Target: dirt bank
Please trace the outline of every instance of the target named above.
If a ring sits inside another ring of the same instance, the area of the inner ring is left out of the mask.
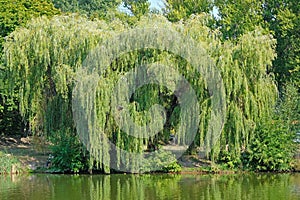
[[[49,154],[49,145],[45,142],[42,141],[44,140],[40,137],[20,137],[16,136],[12,137],[8,137],[0,136],[0,151],[4,152],[5,154],[9,154],[15,156],[21,163],[21,165],[24,170],[31,171],[41,167],[45,167]]]

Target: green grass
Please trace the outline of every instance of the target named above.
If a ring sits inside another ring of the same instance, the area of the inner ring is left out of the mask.
[[[21,167],[21,165],[17,158],[10,154],[7,154],[2,151],[0,151],[0,174],[5,174],[16,173],[20,171]]]

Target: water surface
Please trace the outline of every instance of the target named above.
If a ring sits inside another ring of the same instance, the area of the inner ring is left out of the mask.
[[[12,200],[77,200],[105,200],[114,199],[118,200],[129,199],[140,200],[144,199],[148,200],[161,199],[179,199],[186,200],[191,199],[208,200],[212,199],[221,200],[247,199],[252,200],[270,199],[275,200],[300,200],[300,174],[250,174],[228,175],[126,175],[122,174],[114,175],[61,175],[35,174],[24,176],[0,176],[0,199],[3,200],[7,199]]]

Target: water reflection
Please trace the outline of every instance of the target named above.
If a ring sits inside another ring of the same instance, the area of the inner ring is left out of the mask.
[[[103,200],[114,199],[185,199],[214,199],[218,200],[229,199],[281,199],[300,199],[300,174],[241,174],[239,175],[95,175],[91,176],[85,175],[78,176],[74,175],[39,175],[17,176],[0,176],[0,200],[5,199],[22,200],[26,199],[35,200],[60,200],[70,199],[74,200],[79,199]]]

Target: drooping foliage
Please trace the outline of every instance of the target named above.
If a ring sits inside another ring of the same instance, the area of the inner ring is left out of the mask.
[[[287,171],[293,169],[293,158],[298,143],[294,142],[299,140],[296,134],[300,128],[299,122],[300,116],[300,98],[296,86],[288,85],[283,93],[283,97],[281,101],[279,101],[274,112],[267,118],[262,118],[259,123],[255,131],[255,137],[252,138],[243,156],[244,166],[257,171]]]
[[[10,35],[9,43],[18,48],[14,50],[11,46],[4,51],[6,55],[19,55],[17,60],[12,56],[6,57],[7,69],[7,75],[13,88],[18,83],[22,83],[19,87],[20,105],[20,111],[30,122],[32,131],[36,133],[40,127],[42,132],[44,127],[49,130],[57,130],[63,127],[72,125],[72,113],[70,113],[71,87],[73,83],[73,77],[76,70],[81,64],[89,50],[101,39],[102,35],[109,34],[109,27],[103,22],[97,22],[87,21],[75,15],[71,17],[57,17],[52,20],[48,20],[45,18],[39,18],[28,25],[32,31],[27,31],[30,29],[24,28],[19,30]],[[19,75],[14,76],[15,72]],[[22,49],[26,47],[24,52]]]
[[[234,153],[233,157],[238,158],[240,153],[247,145],[253,134],[256,123],[261,118],[270,115],[276,102],[277,94],[277,90],[272,78],[267,73],[268,66],[271,66],[273,58],[275,57],[274,50],[275,41],[270,36],[262,35],[260,30],[257,30],[243,35],[231,54],[232,63],[230,68],[224,67],[225,71],[224,74],[229,73],[227,76],[230,77],[230,74],[235,77],[224,81],[227,91],[226,95],[228,100],[227,105],[228,106],[227,113],[228,120],[225,126],[223,137],[220,142],[224,142],[221,147],[231,148],[229,152]],[[228,51],[226,47],[225,52]],[[261,47],[258,49],[255,47]],[[226,75],[224,75],[225,80]]]
[[[97,123],[79,126],[76,124],[77,131],[86,130],[86,137],[81,137],[82,141],[90,151],[91,159],[91,167],[96,160],[96,166],[108,173],[113,165],[133,171],[148,170],[139,168],[139,163],[127,163],[131,160],[121,152],[141,153],[159,148],[159,144],[163,146],[168,143],[170,134],[176,135],[179,141],[186,137],[185,131],[180,129],[180,116],[183,112],[175,92],[171,89],[158,84],[149,84],[139,88],[129,97],[129,103],[126,107],[134,123],[144,125],[154,121],[159,124],[162,118],[158,116],[151,116],[148,111],[153,105],[158,104],[164,106],[166,119],[162,130],[154,136],[137,138],[130,135],[120,128],[115,115],[113,93],[115,86],[122,77],[139,66],[154,62],[170,66],[181,74],[188,82],[194,90],[200,107],[198,131],[194,140],[196,147],[205,144],[206,133],[209,126],[209,119],[215,117],[211,114],[212,98],[208,86],[201,73],[197,72],[185,58],[163,49],[137,49],[118,56],[107,66],[96,65],[103,71],[99,80],[92,76],[80,77],[80,79],[97,80],[96,87],[85,88],[95,95],[95,99],[91,101],[91,96],[80,95],[80,91],[76,93],[80,98],[73,106],[80,111],[85,121],[92,122],[97,118]],[[45,18],[35,19],[25,27],[13,33],[5,44],[5,63],[8,67],[6,71],[12,88],[16,87],[15,83],[19,83],[20,107],[23,115],[29,119],[32,131],[51,133],[61,131],[76,131],[73,120],[72,108],[72,91],[76,82],[76,74],[89,53],[98,45],[105,45],[104,41],[129,30],[126,25],[117,20],[107,25],[104,21],[90,21],[84,18],[72,15],[56,17],[50,20]],[[274,105],[277,92],[272,77],[265,73],[275,57],[274,50],[274,40],[268,35],[264,35],[260,29],[242,35],[237,43],[228,42],[222,43],[220,32],[212,30],[206,26],[209,20],[207,16],[200,15],[187,20],[183,23],[171,23],[161,16],[154,16],[143,18],[137,23],[136,28],[149,27],[168,28],[176,30],[180,34],[191,38],[200,44],[205,55],[209,55],[215,63],[221,74],[225,88],[227,113],[225,125],[220,138],[211,151],[207,153],[210,159],[214,160],[218,158],[220,151],[228,151],[233,158],[239,158],[242,149],[246,146],[253,135],[256,123],[262,117],[268,114]],[[94,130],[100,127],[108,141],[99,136]],[[112,151],[109,141],[119,147],[120,151]],[[172,82],[172,72],[169,77],[163,77],[164,80]],[[203,64],[203,60],[199,59],[197,63]]]
[[[294,166],[294,154],[297,149],[299,141],[299,135],[297,135],[300,128],[299,118],[300,120],[300,98],[298,88],[291,84],[286,86],[282,92],[282,97],[278,103],[277,107],[271,118],[266,119],[262,119],[257,128],[255,134],[255,138],[253,138],[245,154],[244,161],[246,162],[246,166],[256,170],[266,171],[286,171],[291,170]]]
[[[215,1],[215,5],[218,6],[220,18],[217,22],[222,32],[225,39],[230,39],[236,41],[244,33],[250,30],[254,30],[258,26],[262,26],[266,30],[270,30],[270,32],[276,40],[276,57],[272,63],[272,67],[267,69],[268,72],[274,73],[280,95],[276,107],[275,114],[271,115],[267,118],[278,125],[272,126],[265,118],[260,124],[260,130],[255,131],[257,139],[253,140],[256,151],[251,151],[253,155],[259,157],[263,160],[263,156],[270,157],[276,157],[279,148],[287,152],[292,152],[294,149],[292,143],[295,132],[299,131],[299,101],[297,100],[300,95],[299,76],[300,76],[299,67],[299,43],[299,29],[299,2],[294,0],[267,0],[228,1]],[[258,167],[268,168],[268,170],[282,170],[291,167],[290,163],[291,153],[285,155],[281,154],[285,159],[278,158],[270,162],[267,160],[261,162],[253,161],[252,164]],[[277,145],[276,142],[271,141],[273,136],[275,140],[282,137],[282,145]],[[267,148],[264,148],[265,143],[270,143]],[[277,159],[281,164],[275,163]],[[271,151],[275,155],[270,155]],[[276,137],[272,134],[277,134]]]
[[[299,15],[300,11],[299,2],[296,0],[249,0],[242,1],[222,0],[217,0],[214,4],[218,9],[220,18],[217,23],[223,34],[224,39],[236,39],[242,34],[253,30],[258,26],[264,27],[266,30],[270,30],[272,34],[277,41],[276,50],[277,57],[273,62],[273,66],[271,70],[274,74],[280,90],[284,90],[285,85],[290,82],[299,88],[299,31]]]
[[[2,46],[3,41],[4,43],[6,37],[18,27],[26,24],[28,20],[35,17],[44,16],[48,16],[50,17],[56,14],[59,14],[59,10],[57,10],[49,0],[22,0],[18,1],[10,0],[1,0],[0,3],[0,81],[0,134],[10,135],[17,134],[22,134],[24,130],[24,124],[18,110],[17,93],[9,91],[7,87],[7,82],[4,81],[4,73],[5,65],[3,65],[1,60],[3,47]]]

